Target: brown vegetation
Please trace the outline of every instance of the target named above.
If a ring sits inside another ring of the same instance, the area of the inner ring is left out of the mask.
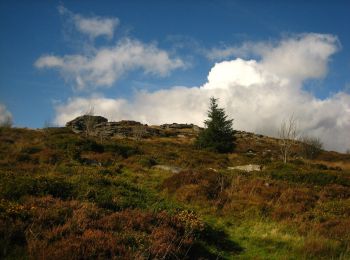
[[[239,132],[237,136],[237,149],[235,153],[221,154],[199,150],[194,147],[192,137],[178,137],[174,134],[140,140],[132,138],[102,140],[72,133],[68,128],[50,128],[38,131],[23,129],[0,128],[0,258],[68,259],[85,258],[150,259],[160,258],[169,259],[195,259],[232,258],[242,253],[242,258],[255,258],[264,253],[263,259],[291,254],[291,258],[345,258],[349,256],[350,230],[350,189],[349,155],[323,151],[314,159],[303,160],[297,141],[293,146],[289,163],[280,163],[278,141],[272,138]],[[263,170],[255,172],[228,171],[226,167],[253,163],[263,165]],[[173,173],[154,167],[154,165],[167,165],[184,169],[179,173]],[[275,226],[283,227],[284,235],[274,239]],[[284,237],[298,236],[299,242],[292,242]],[[263,222],[266,230],[257,232],[254,228],[261,228]]]

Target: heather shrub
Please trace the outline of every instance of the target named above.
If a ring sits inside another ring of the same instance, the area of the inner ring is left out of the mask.
[[[224,154],[196,149],[191,138],[154,137],[146,140],[120,139],[109,139],[99,140],[72,133],[70,129],[58,128],[37,131],[16,129],[0,129],[0,259],[201,259],[262,258],[270,259],[287,257],[298,259],[347,259],[349,255],[347,248],[350,240],[349,203],[350,196],[349,183],[348,156],[322,150],[318,159],[341,160],[336,162],[320,161],[311,164],[297,158],[286,165],[276,161],[275,145],[270,140],[240,137],[236,153]],[[250,172],[226,170],[228,166],[244,165],[265,163],[262,171]],[[188,169],[176,174],[150,169],[156,163]],[[244,153],[250,148],[257,152],[251,159]],[[263,156],[267,143],[269,151]],[[335,167],[341,167],[343,171],[338,171]],[[244,251],[239,244],[245,247]]]
[[[53,165],[63,161],[65,154],[64,156],[64,152],[55,151],[55,150],[49,148],[45,148],[39,152],[39,162],[45,164],[51,164]]]
[[[58,225],[63,225],[72,215],[74,210],[77,206],[76,202],[67,201],[63,201],[57,198],[50,196],[45,196],[40,198],[36,197],[30,197],[27,199],[24,207],[29,211],[31,223],[37,232],[40,232],[44,229],[49,229],[54,227]]]
[[[86,259],[99,258],[137,259],[150,258],[174,259],[184,258],[195,242],[199,234],[203,229],[203,224],[193,213],[180,211],[178,214],[170,215],[163,211],[158,213],[129,209],[113,213],[102,212],[96,208],[87,205],[82,208],[72,203],[72,213],[65,218],[65,222],[57,225],[52,228],[46,228],[38,222],[34,222],[33,228],[36,233],[28,233],[28,250],[30,257],[34,258],[47,257],[51,259],[64,259],[81,258]],[[53,202],[55,205],[61,205],[59,201]],[[37,239],[39,235],[41,239]]]
[[[113,153],[113,154],[122,156],[123,158],[127,158],[134,155],[139,154],[140,152],[138,149],[127,145],[115,143],[113,142],[114,143],[109,143],[104,145],[104,151]]]
[[[74,187],[71,183],[67,182],[64,177],[47,177],[43,176],[35,177],[28,175],[22,175],[18,176],[11,174],[4,174],[0,175],[0,196],[7,199],[16,200],[26,195],[35,195],[37,196],[50,195],[64,199],[74,197],[75,194]]]
[[[99,174],[87,177],[80,178],[75,181],[75,185],[79,185],[80,190],[78,192],[77,197],[84,200],[88,200],[96,203],[99,207],[115,211],[130,208],[147,208],[162,201],[162,200],[156,197],[147,190],[131,182],[120,179],[114,179],[109,177],[109,175],[104,175]]]
[[[20,220],[16,219],[11,219],[5,216],[0,213],[0,258],[5,259],[9,255],[15,255],[14,251],[18,250],[22,251],[22,256],[24,252],[23,248],[26,246],[26,241],[25,232],[26,224]]]
[[[333,241],[310,237],[311,238],[307,238],[304,242],[302,247],[300,251],[308,258],[312,257],[316,257],[318,259],[328,259],[333,258],[333,257],[338,255],[339,256],[340,249],[342,244],[336,241]]]
[[[271,177],[274,179],[284,180],[289,182],[302,183],[314,185],[318,185],[323,186],[331,184],[337,184],[345,186],[350,186],[350,180],[347,178],[342,177],[338,175],[335,175],[330,173],[314,171],[310,172],[303,172],[299,171],[295,172],[279,172],[275,171],[271,173]]]
[[[192,187],[197,187],[196,191],[198,196],[203,196],[209,199],[214,199],[218,198],[219,194],[223,192],[227,188],[230,183],[230,178],[222,173],[209,170],[197,171],[183,171],[168,178],[163,181],[162,187],[172,193],[184,186],[188,185],[192,185]]]
[[[157,162],[156,158],[155,158],[151,156],[142,156],[140,160],[139,161],[140,165],[147,168],[151,168],[153,166],[157,164]]]
[[[34,154],[40,152],[42,149],[40,147],[34,146],[31,146],[27,147],[23,147],[20,152],[23,153],[30,154]]]
[[[350,198],[350,190],[348,187],[337,184],[332,184],[324,187],[320,193],[320,197],[324,200],[333,199],[343,199]]]
[[[91,139],[85,139],[79,143],[76,144],[79,145],[82,152],[85,151],[89,151],[99,153],[103,153],[104,151],[104,146],[100,144],[98,144],[95,140]]]

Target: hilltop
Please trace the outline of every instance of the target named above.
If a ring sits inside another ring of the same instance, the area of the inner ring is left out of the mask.
[[[171,137],[179,139],[183,142],[192,143],[202,128],[194,124],[174,123],[150,126],[139,122],[128,120],[124,120],[117,122],[108,122],[108,119],[100,116],[83,115],[78,117],[73,120],[66,123],[66,127],[72,130],[74,133],[86,135],[97,138],[101,140],[113,138],[131,138],[139,140],[143,139]],[[236,130],[234,134],[236,142],[235,154],[246,154],[251,158],[255,157],[259,160],[266,160],[271,161],[279,159],[281,153],[279,139],[259,134],[255,134],[250,132]],[[338,153],[339,152],[321,150],[316,157],[321,160],[345,162],[349,160],[350,155]],[[291,158],[294,159],[305,157],[303,153],[303,143],[300,141],[295,141],[292,148]]]
[[[281,163],[279,139],[241,131],[235,131],[236,147],[234,153],[222,154],[197,149],[192,143],[202,128],[189,124],[166,124],[159,126],[149,126],[133,121],[110,122],[102,117],[84,116],[67,123],[66,127],[34,130],[15,128],[0,128],[0,257],[10,259],[27,258],[62,259],[77,258],[162,259],[312,259],[349,258],[350,226],[350,155],[322,150],[313,160],[304,158],[302,152],[302,143],[296,141],[288,164]]]

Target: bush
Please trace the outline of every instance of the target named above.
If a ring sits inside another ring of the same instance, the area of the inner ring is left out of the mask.
[[[345,186],[350,186],[350,179],[328,173],[315,171],[308,172],[292,171],[285,170],[283,171],[273,171],[270,176],[274,179],[289,181],[290,182],[301,183],[324,186],[331,184],[339,184]]]
[[[301,138],[303,154],[306,157],[304,158],[312,159],[316,158],[320,153],[322,150],[323,144],[319,138],[307,136],[305,136]]]
[[[139,161],[139,162],[141,165],[141,166],[145,167],[150,168],[155,165],[157,165],[157,160],[153,157],[146,156],[142,157]]]
[[[217,199],[222,192],[228,187],[232,180],[227,176],[221,173],[207,170],[205,170],[200,172],[196,171],[183,171],[164,180],[162,187],[164,189],[168,189],[168,191],[172,193],[185,186],[191,187],[194,193],[194,198],[198,198],[202,196],[210,200]]]
[[[78,146],[79,146],[81,151],[89,151],[93,152],[102,153],[104,152],[104,146],[100,144],[99,144],[95,141],[90,139],[86,139],[81,142],[76,144]]]
[[[37,153],[41,151],[41,148],[40,147],[32,146],[30,147],[25,147],[21,149],[21,153],[29,154],[33,154]]]
[[[115,154],[120,155],[125,158],[127,158],[133,155],[141,153],[137,149],[129,146],[113,143],[110,144],[108,144],[104,145],[104,151],[107,152],[111,152]]]
[[[78,196],[80,198],[84,200],[87,199],[92,202],[94,202],[101,208],[108,209],[114,211],[120,210],[128,208],[143,208],[141,209],[149,208],[161,201],[158,197],[155,196],[147,190],[134,184],[130,182],[118,179],[114,179],[99,175],[95,176],[87,180],[87,182],[81,179],[79,181],[79,185],[82,187]]]
[[[38,177],[36,178],[32,176],[15,176],[6,174],[2,174],[1,178],[0,189],[0,196],[3,198],[13,200],[17,200],[24,196],[29,195],[40,196],[49,195],[60,198],[65,199],[75,196],[74,186],[63,178],[57,177]]]
[[[339,257],[339,253],[341,248],[341,244],[338,241],[326,240],[318,238],[307,238],[303,244],[303,247],[301,248],[301,252],[305,254],[307,258],[314,257],[318,258],[319,259],[323,258],[326,259],[333,259],[335,255]]]
[[[174,215],[171,215],[163,211],[154,213],[146,211],[134,210],[125,210],[109,214],[89,205],[78,207],[71,202],[73,212],[64,219],[65,224],[47,227],[43,226],[38,222],[34,222],[30,229],[37,233],[29,232],[27,237],[29,257],[35,259],[39,258],[62,259],[80,258],[87,259],[103,258],[134,259],[142,259],[146,258],[153,259],[157,258],[168,259],[184,259],[195,242],[197,234],[201,233],[203,229],[203,223],[191,212],[187,212],[181,211]],[[48,216],[49,208],[40,208],[41,215]],[[49,207],[64,206],[59,202],[57,202]],[[36,235],[40,235],[41,239],[37,239]]]

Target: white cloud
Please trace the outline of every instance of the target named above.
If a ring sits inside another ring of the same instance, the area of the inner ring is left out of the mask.
[[[214,48],[206,52],[207,58],[214,60],[221,60],[233,57],[248,57],[252,55],[257,56],[261,59],[259,63],[265,70],[269,71],[278,76],[287,79],[298,86],[303,80],[307,79],[322,78],[327,74],[327,62],[330,56],[338,50],[340,45],[337,37],[327,34],[322,34],[310,33],[308,34],[302,34],[287,38],[277,42],[256,42],[258,43],[249,42],[245,43],[240,46],[226,46],[223,48]]]
[[[92,103],[95,108],[95,113],[103,115],[112,120],[130,119],[137,120],[150,124],[158,124],[168,122],[184,122],[202,125],[206,115],[209,97],[214,96],[219,98],[220,105],[225,108],[230,117],[234,118],[234,128],[275,136],[282,120],[293,114],[298,119],[300,128],[306,134],[318,136],[322,139],[327,149],[342,151],[350,147],[350,95],[342,92],[336,94],[323,101],[302,89],[302,82],[311,78],[323,78],[327,72],[327,64],[332,54],[337,50],[338,44],[335,37],[328,35],[304,34],[304,35],[282,40],[279,44],[271,46],[266,45],[261,55],[261,60],[244,60],[239,58],[215,64],[208,76],[208,81],[204,85],[196,87],[174,87],[170,89],[164,89],[153,92],[137,92],[132,100],[113,99],[105,97],[73,98],[67,102],[56,107],[57,116],[56,123],[63,124],[86,111]]]
[[[42,57],[38,59],[35,63],[35,66],[38,68],[42,68],[47,67],[49,68],[60,67],[64,66],[64,61],[62,58],[54,56],[42,56]]]
[[[338,50],[338,41],[336,37],[326,34],[303,34],[295,38],[284,40],[275,47],[273,48],[263,48],[259,50],[262,57],[262,66],[267,70],[272,71],[280,77],[284,77],[299,83],[306,79],[321,78],[325,76],[327,72],[327,62],[330,56]]]
[[[75,18],[75,22],[76,26],[79,31],[88,35],[92,38],[95,38],[103,35],[109,37],[107,38],[112,38],[116,27],[119,23],[119,20],[116,18],[99,18],[101,17],[85,18],[80,16],[76,16]]]
[[[7,110],[6,106],[0,103],[0,125],[3,125],[12,124],[12,114]]]
[[[94,39],[100,36],[105,36],[109,39],[113,38],[114,32],[116,28],[119,24],[119,19],[115,17],[110,18],[95,16],[86,17],[79,14],[75,14],[66,8],[62,4],[58,8],[59,13],[63,16],[67,17],[69,22],[73,24],[76,30],[88,36],[92,39]]]
[[[173,70],[186,67],[182,59],[175,57],[171,57],[168,52],[157,47],[155,43],[147,44],[135,39],[125,38],[119,39],[115,44],[100,47],[96,47],[94,42],[88,41],[83,37],[82,47],[79,53],[61,56],[53,55],[43,55],[34,62],[34,66],[40,69],[56,69],[65,80],[79,90],[103,87],[110,87],[115,83],[123,76],[129,72],[135,70],[141,70],[146,74],[162,77],[166,76]],[[66,27],[66,31],[70,32],[72,28],[78,30],[80,33],[87,34],[92,40],[99,36],[106,36],[112,39],[115,28],[119,23],[118,18],[105,18],[96,16],[86,17],[72,12],[62,5],[58,7],[59,13],[63,16]]]
[[[158,48],[155,44],[145,44],[136,40],[124,39],[117,42],[116,46],[101,48],[96,50],[93,55],[66,55],[62,57],[48,55],[40,57],[34,64],[37,68],[54,68],[58,69],[66,80],[71,81],[79,90],[88,87],[99,87],[103,86],[110,87],[123,75],[130,71],[138,69],[142,69],[145,74],[149,74],[157,76],[165,76],[171,71],[185,66],[184,62],[179,58],[171,58],[167,52]]]
[[[239,58],[231,61],[225,61],[218,63],[216,63],[209,73],[208,78],[208,83],[204,84],[204,88],[212,89],[225,88],[229,88],[233,85],[238,85],[248,87],[258,84],[262,84],[267,81],[266,77],[268,77],[267,73],[260,69],[258,63],[254,60],[249,60],[247,61]]]

